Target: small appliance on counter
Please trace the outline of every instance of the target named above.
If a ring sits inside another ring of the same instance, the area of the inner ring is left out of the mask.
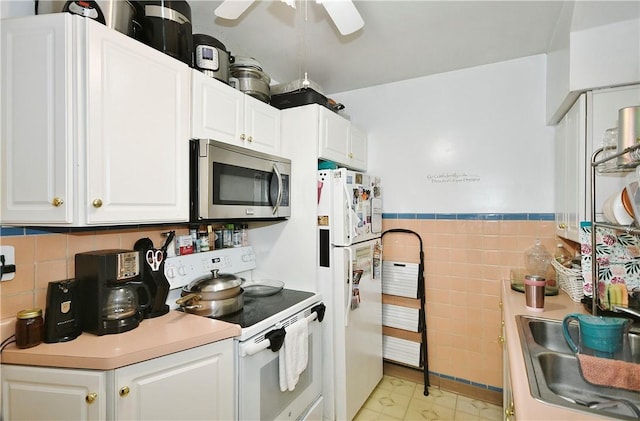
[[[134,37],[140,41],[156,49],[185,63],[191,67],[192,63],[193,41],[191,17],[191,9],[187,1],[155,0],[157,1],[131,1],[136,9],[135,18],[135,25]]]
[[[83,331],[100,335],[122,333],[136,328],[139,324],[143,317],[143,312],[150,304],[151,295],[147,286],[140,279],[140,252],[131,250],[109,249],[75,254],[76,279],[78,283],[78,295],[80,299],[80,318]],[[139,296],[145,297],[144,304],[139,303]]]
[[[46,303],[46,308],[44,320],[44,343],[53,343],[70,341],[78,337],[82,331],[79,318],[79,300],[77,288],[77,282],[74,278],[65,280],[49,282],[47,290]]]

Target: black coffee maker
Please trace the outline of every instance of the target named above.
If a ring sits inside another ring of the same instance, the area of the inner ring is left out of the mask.
[[[120,333],[135,329],[143,318],[143,311],[149,306],[150,294],[148,288],[140,279],[140,252],[131,250],[109,249],[75,254],[75,273],[78,284],[78,295],[80,299],[81,326],[84,331],[100,335]]]

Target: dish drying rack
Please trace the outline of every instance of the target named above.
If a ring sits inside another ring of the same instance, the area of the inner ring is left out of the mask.
[[[597,158],[604,150],[603,146],[599,148],[592,153],[591,160],[591,176],[590,193],[591,213],[590,217],[591,221],[591,248],[592,252],[591,267],[591,280],[592,286],[591,303],[591,311],[594,316],[618,314],[602,309],[599,305],[599,266],[597,257],[597,238],[596,227],[602,227],[622,231],[628,234],[640,235],[640,228],[634,227],[635,220],[632,224],[625,226],[619,225],[607,222],[600,222],[596,220],[596,174],[630,172],[636,169],[640,165],[640,161],[633,159],[628,163],[618,164],[618,158],[627,155],[633,156],[633,152],[640,149],[640,142],[621,151],[601,159]],[[612,160],[616,160],[616,165],[609,165]],[[585,299],[590,298],[585,295]],[[637,221],[637,217],[633,218]]]
[[[415,299],[419,299],[420,305],[418,312],[417,331],[421,336],[418,364],[416,365],[400,361],[396,361],[418,368],[422,368],[424,383],[424,396],[429,396],[428,387],[430,386],[428,372],[428,354],[426,324],[425,307],[424,263],[423,241],[419,234],[411,230],[399,228],[385,230],[381,235],[381,240],[386,234],[395,233],[408,234],[416,236],[419,241],[419,263],[417,268],[416,279],[417,284],[415,290],[407,283],[400,285],[390,285],[394,280],[387,276],[386,286],[385,283],[385,268],[386,264],[400,267],[403,269],[410,265],[400,262],[385,262],[383,259],[382,272],[382,276],[383,294],[394,295]],[[397,310],[407,316],[407,312],[411,313],[411,309],[397,306],[392,307],[398,307]],[[385,321],[385,309],[390,309],[386,303],[383,307],[383,325],[386,326]],[[409,275],[411,278],[414,274],[414,270],[409,270]],[[392,326],[402,329],[405,327]],[[401,338],[396,340],[403,341]],[[399,317],[404,316],[401,313]]]

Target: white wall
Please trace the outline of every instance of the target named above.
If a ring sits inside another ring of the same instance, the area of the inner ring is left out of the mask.
[[[35,4],[33,0],[0,0],[0,19],[12,17],[29,16],[35,14]]]
[[[388,213],[515,213],[554,212],[554,170],[553,127],[545,126],[545,55],[529,57],[337,94],[332,97],[344,105],[353,122],[367,131],[369,138],[369,172],[381,176],[384,191],[383,212]]]

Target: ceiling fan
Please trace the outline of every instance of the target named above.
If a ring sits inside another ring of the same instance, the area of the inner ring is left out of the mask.
[[[322,4],[338,29],[342,35],[348,35],[358,30],[364,26],[364,21],[352,1],[353,0],[316,0],[316,3]],[[224,0],[221,5],[216,8],[214,12],[216,16],[225,19],[234,20],[239,18],[251,5],[256,0]],[[295,8],[295,0],[281,0],[290,6]]]

